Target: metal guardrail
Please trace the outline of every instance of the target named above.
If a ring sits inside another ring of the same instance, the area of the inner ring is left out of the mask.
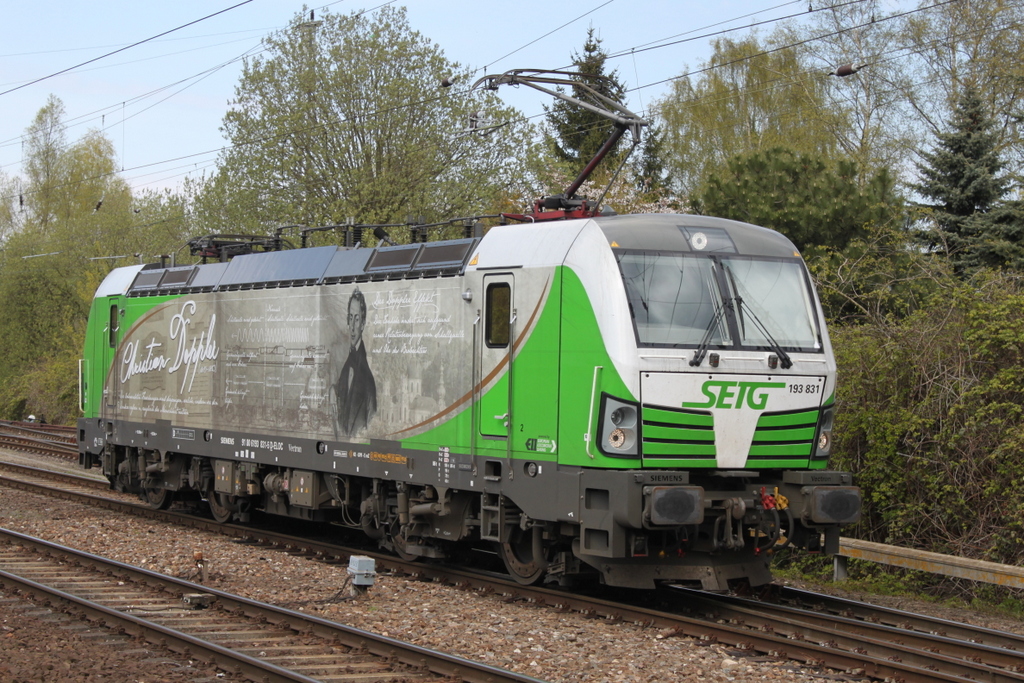
[[[841,581],[848,578],[847,567],[847,558],[852,558],[999,585],[1014,588],[1024,588],[1024,568],[1020,567],[958,557],[931,552],[909,549],[850,538],[841,538],[839,552],[834,557],[834,580]]]

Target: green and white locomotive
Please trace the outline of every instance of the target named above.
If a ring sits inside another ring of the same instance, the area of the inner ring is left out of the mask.
[[[495,549],[511,575],[523,583],[593,577],[609,585],[648,588],[660,581],[687,581],[722,590],[734,579],[765,584],[773,551],[788,545],[835,553],[841,526],[859,519],[861,497],[849,474],[828,470],[835,394],[835,365],[823,315],[806,268],[793,244],[780,233],[748,224],[694,215],[601,215],[595,204],[574,198],[583,176],[562,196],[538,201],[531,215],[453,240],[358,248],[332,246],[244,253],[227,260],[226,243],[210,240],[203,254],[219,261],[185,266],[164,263],[114,269],[95,293],[81,366],[80,462],[85,468],[99,466],[115,488],[141,493],[155,508],[189,497],[207,501],[215,519],[247,521],[252,510],[358,528],[404,558],[454,559],[469,547]],[[618,106],[613,118],[618,136],[639,122]]]
[[[240,255],[227,262],[185,266],[151,265],[114,269],[95,294],[82,366],[81,463],[99,467],[117,488],[142,492],[155,507],[187,494],[207,499],[217,519],[245,518],[250,510],[356,526],[405,557],[444,558],[460,545],[489,543],[500,552],[510,572],[523,582],[597,573],[606,584],[647,588],[660,580],[697,580],[707,588],[723,588],[731,578],[767,582],[770,553],[782,543],[835,552],[840,526],[858,519],[861,499],[848,474],[828,470],[836,367],[807,269],[789,240],[776,232],[741,223],[688,214],[600,217],[491,228],[484,237],[370,248],[321,247]]]

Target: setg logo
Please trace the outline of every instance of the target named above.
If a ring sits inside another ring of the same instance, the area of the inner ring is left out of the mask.
[[[725,381],[717,380],[708,380],[701,387],[702,394],[708,399],[704,402],[686,402],[682,403],[682,408],[695,408],[740,409],[745,406],[754,410],[765,410],[767,403],[770,389],[786,388],[786,382]]]

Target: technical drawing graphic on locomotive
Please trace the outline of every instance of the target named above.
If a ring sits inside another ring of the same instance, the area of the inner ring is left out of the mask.
[[[95,293],[81,366],[80,463],[101,468],[113,487],[138,492],[157,508],[185,495],[207,500],[216,520],[247,520],[251,510],[352,526],[404,558],[444,559],[471,545],[494,548],[520,583],[596,578],[609,585],[648,588],[660,581],[687,581],[722,590],[733,580],[767,583],[772,552],[787,545],[836,553],[840,527],[860,518],[860,495],[849,474],[828,470],[835,391],[835,365],[822,311],[803,261],[786,236],[754,225],[695,215],[605,215],[567,191],[550,220],[499,225],[462,239],[360,248],[328,246],[243,254],[211,264],[134,266],[113,270]]]

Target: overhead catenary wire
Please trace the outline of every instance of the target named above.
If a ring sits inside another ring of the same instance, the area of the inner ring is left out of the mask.
[[[729,67],[778,52],[882,23],[887,20],[895,19],[944,5],[956,3],[960,0],[947,0],[927,7],[922,7],[899,14],[893,15],[845,28],[841,30],[815,36],[805,40],[770,48],[726,62],[711,65],[662,81],[626,89],[626,93],[642,91],[646,88],[666,82],[686,79],[692,76],[710,73],[717,69]],[[743,88],[717,96],[713,100],[706,96],[699,97],[684,106],[696,106],[697,104],[720,103],[748,94],[766,91],[778,85],[794,85],[799,83],[801,77],[820,76],[824,72],[820,70],[810,69],[793,77],[781,77],[760,84],[755,88]],[[963,38],[971,34],[971,29],[965,29],[962,33],[929,42],[924,45],[899,47],[872,57],[875,65],[909,54],[918,54],[925,50],[943,45],[949,39]],[[1017,28],[1021,25],[1016,22],[1009,22],[1000,26],[995,26],[994,30]],[[594,128],[608,128],[609,124],[600,121]],[[617,56],[628,56],[629,52],[618,52]],[[546,114],[540,113],[527,118],[538,118]],[[884,92],[889,94],[899,91],[894,88]],[[836,102],[849,102],[852,98],[844,98]],[[918,84],[926,84],[935,82],[929,79]],[[856,0],[847,4],[855,4],[864,0]]]
[[[144,99],[193,79],[199,79],[211,73],[250,56],[258,51],[268,31],[279,30],[279,27],[234,31],[175,38],[167,38],[166,41],[194,40],[199,38],[257,32],[261,35],[259,43],[240,55],[192,75],[126,100],[68,119],[67,123],[88,119],[92,120],[106,112],[122,106],[126,102],[134,102]],[[196,50],[222,46],[234,42],[241,42],[244,38],[233,41],[203,46],[189,50],[159,55],[129,62],[123,62],[112,66],[120,66],[141,61],[165,58]],[[102,49],[109,47],[119,47],[126,49],[131,46],[119,46],[109,45],[89,48],[69,48],[65,50],[41,51],[0,55],[0,59],[7,57],[56,53],[67,51]],[[23,134],[0,142],[0,148],[13,144],[21,144],[25,138]],[[398,0],[387,0],[376,7],[363,11],[358,14],[368,13],[394,3]],[[323,10],[346,0],[336,0],[321,6]]]
[[[954,3],[960,0],[947,0],[928,7],[922,7],[897,15],[885,17],[825,34],[821,34],[805,40],[770,48],[723,63],[710,65],[666,80],[670,81],[686,79],[692,76],[713,72],[717,69],[728,67],[802,45],[883,23],[884,21],[899,18],[935,7]],[[762,83],[756,88],[742,88],[732,92],[718,96],[711,100],[706,96],[701,97],[687,106],[710,102],[722,102],[751,93],[762,92],[779,84],[797,84],[801,76],[821,76],[822,70],[809,69],[795,78],[786,78],[780,77],[766,83]],[[895,48],[885,54],[895,55],[890,60],[899,55],[919,53],[923,50],[944,44],[944,39],[938,39],[923,46],[911,46]],[[627,93],[638,92],[662,82],[625,89]],[[596,129],[607,129],[612,125],[605,122],[598,122],[594,127],[585,129],[583,132]],[[994,28],[999,30],[1020,26],[1015,21]],[[971,32],[968,28],[963,33],[955,34],[953,38],[965,37]],[[873,63],[878,64],[888,60],[880,56],[876,56]],[[539,113],[525,117],[531,119],[543,117],[547,113]],[[629,56],[629,52],[624,51],[615,53],[618,57]],[[854,0],[843,5],[850,5],[864,2],[864,0]],[[850,101],[847,97],[839,102]]]
[[[215,48],[235,43],[252,41],[252,38],[240,38],[225,42],[205,45],[169,52],[123,61],[104,64],[99,64],[86,68],[77,69],[74,73],[79,74],[103,70],[120,68],[120,67],[145,63]],[[22,81],[14,81],[6,83],[0,83],[0,87],[15,84],[22,83]]]
[[[545,37],[550,35],[556,31],[578,21],[584,17],[590,14],[613,1],[614,0],[608,0],[608,2],[603,3],[600,5],[568,22],[553,31],[550,31],[544,34],[541,38],[535,39],[525,44],[528,45],[532,44]],[[392,4],[396,0],[388,0],[388,1],[369,9],[359,13],[360,14],[372,12],[382,7]],[[115,105],[110,105],[110,107],[105,108],[93,113],[99,116],[100,112],[112,110],[115,107],[121,107],[124,103],[119,103]],[[515,53],[522,49],[522,47],[514,51],[495,61],[499,61],[510,55]],[[136,112],[127,118],[132,118],[142,112]],[[325,8],[338,2],[334,2],[324,6]],[[239,58],[244,58],[244,54],[242,57],[236,58],[236,62]],[[5,165],[8,166],[13,165],[13,163]],[[3,146],[4,143],[0,143],[0,146]],[[18,139],[10,141],[14,142]],[[0,166],[1,169],[5,166]],[[197,76],[191,77],[196,78]],[[164,87],[169,87],[168,85]],[[77,119],[72,119],[73,121]],[[862,1],[864,0],[857,0]],[[145,96],[140,97],[146,97]]]
[[[672,37],[633,47],[617,52],[608,54],[608,58],[617,58],[669,47],[723,35],[740,30],[749,30],[815,13],[864,3],[868,0],[849,0],[848,2],[836,4],[798,12],[791,14],[755,22],[738,27],[734,27],[706,33],[702,33],[685,38],[676,39],[680,34]],[[735,19],[716,23],[704,28],[711,28],[737,20]],[[740,19],[756,15],[764,11],[743,15]],[[778,8],[797,3],[790,2],[774,7]],[[704,29],[693,29],[690,33]]]
[[[553,29],[533,40],[498,58],[488,63],[495,64],[550,36],[568,26],[573,24],[581,19],[614,2],[616,0],[606,0],[606,1],[571,20]],[[478,68],[477,72],[482,71]]]
[[[127,103],[137,103],[184,83],[189,83],[171,95],[147,107],[128,116],[126,120],[133,118],[159,104],[228,66],[263,52],[267,49],[263,44],[263,35],[259,43],[233,58],[195,74],[121,102],[115,103],[86,114],[71,118],[67,123],[78,122],[73,125],[80,125],[98,120],[103,121],[105,114],[124,107]],[[24,145],[26,138],[24,133],[15,138],[0,142],[0,149],[6,146]],[[387,0],[371,8],[361,11],[357,15],[367,14],[394,3],[398,0]],[[12,166],[20,164],[20,159],[0,166],[0,170]],[[336,0],[321,6],[324,10],[345,0]],[[69,142],[62,149],[69,149],[75,142]],[[121,123],[101,127],[105,129]],[[153,59],[169,56],[166,54]]]
[[[176,86],[185,84],[182,88],[153,104],[128,116],[123,120],[129,120],[162,103],[168,99],[232,64],[261,51],[259,45],[251,48],[242,54],[203,71],[178,81],[116,104],[70,119],[68,122],[80,122],[72,125],[82,125],[103,117],[128,104],[134,104],[154,96]],[[0,147],[24,144],[27,136],[23,135],[0,143]],[[12,165],[16,165],[19,161],[0,166],[0,170]],[[76,143],[69,142],[63,149],[68,149]],[[116,124],[109,126],[104,126],[100,129],[104,130]],[[67,124],[66,128],[73,127]]]
[[[507,57],[520,51],[526,47],[535,43],[542,39],[551,35],[561,29],[572,24],[589,15],[613,1],[614,0],[608,0],[603,3],[552,30],[497,59],[492,61],[492,63],[501,61]],[[203,74],[209,73],[214,69],[218,69],[229,64],[251,55],[249,54],[243,54],[243,55],[227,62],[220,66],[211,68],[200,73],[178,81],[174,83],[125,101],[130,102],[136,101],[193,78],[198,78]],[[69,119],[69,122],[79,121],[84,118],[94,120],[101,117],[103,112],[106,112],[122,106],[123,102],[118,102],[90,113]],[[358,13],[361,14],[371,13],[383,7],[393,4],[397,0],[387,0],[387,1]],[[5,141],[0,141],[0,148],[10,144],[17,144],[24,139],[24,135],[14,138]],[[323,9],[339,3],[343,0],[337,0],[322,6]],[[0,165],[0,169],[14,165],[15,162],[4,165]],[[115,51],[109,54],[114,54],[130,46]],[[135,117],[137,113],[132,115],[128,118]],[[855,0],[861,2],[866,0]],[[80,123],[87,123],[87,120]],[[250,52],[255,52],[255,48]],[[481,71],[481,68],[475,71]]]
[[[844,34],[883,22],[906,17],[921,12],[960,2],[962,0],[941,0],[925,7],[920,7],[900,13],[889,15],[881,19],[872,19],[861,24],[822,34],[777,47],[767,49],[757,53],[719,64],[712,65],[681,75],[641,85],[627,91],[639,90],[682,79],[697,74],[705,73],[714,69],[728,67],[754,58],[771,54],[781,51]]]
[[[174,32],[188,27],[237,8],[250,3],[254,0],[244,0],[232,6],[166,31],[151,37],[136,42],[86,61],[25,83],[1,92],[0,96],[2,96],[71,71],[151,41]]]
[[[37,56],[70,52],[86,52],[104,49],[127,47],[122,43],[114,44],[74,47],[49,50],[40,50],[16,53],[0,54],[0,59],[29,56]],[[263,27],[234,31],[220,32],[212,34],[203,34],[188,36],[158,39],[149,42],[174,42],[194,40],[212,37],[218,37],[228,35],[257,33],[262,36],[269,31],[275,30],[279,27]]]
[[[858,29],[871,24],[875,24],[953,3],[959,0],[946,0],[927,7],[921,7],[901,13],[880,18],[875,21],[816,36],[788,45],[777,47],[724,64],[710,66],[703,69],[660,81],[628,89],[627,92],[638,91],[664,82],[681,79],[717,68],[733,65],[741,61],[784,49],[788,47],[793,47]],[[233,145],[226,145],[221,147],[150,163],[142,164],[127,168],[124,172],[130,172],[218,153],[230,149]],[[250,144],[296,133],[309,132],[343,122],[344,118],[295,129],[256,140],[249,140],[244,144]],[[421,106],[436,101],[437,97],[429,97],[414,103],[408,103],[400,106]],[[363,116],[385,115],[389,110],[382,110],[377,112],[364,113]],[[75,182],[82,182],[114,174],[106,173],[87,179],[83,179]],[[544,116],[542,113],[523,117],[528,120]],[[454,94],[467,95],[466,90]],[[745,26],[731,30],[744,30]],[[380,7],[392,3],[388,2]]]

